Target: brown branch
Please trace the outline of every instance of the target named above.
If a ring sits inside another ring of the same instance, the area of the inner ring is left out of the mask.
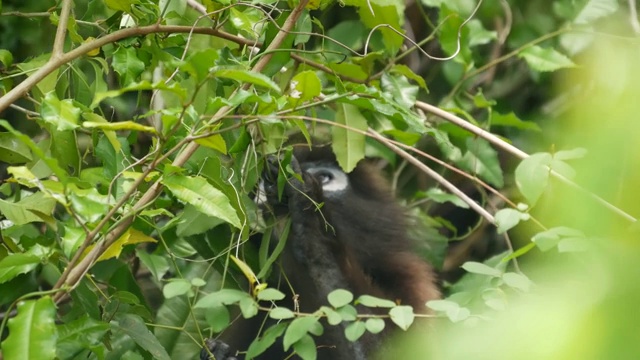
[[[64,46],[71,8],[72,0],[63,0],[62,5],[61,12],[59,17],[57,29],[52,52],[52,57],[58,57],[64,53]]]
[[[84,276],[101,254],[119,238],[130,226],[136,214],[155,199],[161,192],[163,188],[161,180],[157,180],[133,206],[130,212],[122,218],[117,226],[105,236],[103,241],[99,241],[85,257],[76,264],[70,263],[54,288],[65,287],[71,289],[75,287],[80,280]],[[302,0],[293,10],[283,25],[281,30],[276,36],[266,50],[271,51],[279,48],[286,36],[293,28],[309,0]],[[197,149],[199,145],[192,141],[176,157],[172,165],[180,168]],[[259,72],[265,67],[272,55],[265,55],[253,66],[252,71]],[[213,120],[220,119],[235,108],[231,106],[224,106],[214,115]],[[146,28],[150,32],[157,32],[159,28],[177,28],[168,26],[154,25]],[[59,292],[53,300],[59,301],[62,297]],[[194,28],[188,27],[178,27],[191,31],[196,32]],[[247,90],[251,85],[245,84],[241,88]],[[89,234],[85,240],[85,244],[90,242]],[[214,28],[209,30],[218,33]],[[99,231],[98,226],[94,232]],[[114,207],[113,211],[118,209]]]

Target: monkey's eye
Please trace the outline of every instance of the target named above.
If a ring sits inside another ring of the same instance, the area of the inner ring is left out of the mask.
[[[327,184],[334,179],[334,177],[332,173],[328,171],[321,171],[315,174],[320,183],[324,185]]]

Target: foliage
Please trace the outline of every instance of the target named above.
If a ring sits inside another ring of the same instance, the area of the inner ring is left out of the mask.
[[[280,321],[262,332],[247,351],[250,359],[278,341],[305,359],[316,358],[315,338],[327,326],[345,325],[345,337],[351,341],[393,325],[407,331],[421,316],[441,318],[440,355],[429,354],[421,338],[408,348],[436,358],[522,357],[522,349],[557,334],[553,347],[526,355],[548,358],[593,354],[593,358],[626,358],[640,342],[628,341],[621,347],[616,336],[627,335],[625,313],[640,295],[634,276],[637,247],[627,229],[639,211],[632,185],[638,176],[637,125],[624,120],[637,117],[640,77],[637,15],[615,0],[505,1],[301,1],[279,2],[107,0],[60,0],[56,5],[0,0],[0,271],[1,353],[6,359],[135,358],[195,358],[206,338],[227,328],[236,308],[246,318],[267,316]],[[426,304],[435,315],[417,314],[411,307],[338,288],[328,296],[327,305],[308,315],[277,304],[285,296],[267,283],[284,243],[275,243],[251,198],[267,155],[287,152],[286,137],[293,132],[317,136],[331,135],[333,149],[343,170],[349,171],[366,156],[381,157],[417,224],[417,238],[425,256],[445,275],[461,267],[466,274],[445,284],[447,298]],[[590,328],[599,328],[600,341],[580,350]],[[492,247],[477,259],[458,250],[484,245]],[[511,332],[516,322],[533,326],[530,333]],[[557,278],[573,285],[550,292]],[[553,80],[566,78],[564,88],[553,88]],[[603,48],[596,47],[616,35],[616,43]],[[577,306],[558,306],[551,298]],[[472,346],[457,347],[460,337]],[[594,47],[603,57],[588,56]]]

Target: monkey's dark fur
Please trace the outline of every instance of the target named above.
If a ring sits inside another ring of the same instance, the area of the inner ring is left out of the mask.
[[[303,182],[291,177],[279,202],[275,182],[278,172],[278,165],[274,160],[268,161],[264,176],[267,201],[277,216],[285,210],[291,215],[292,225],[285,249],[281,256],[281,267],[293,290],[283,280],[279,289],[292,298],[296,295],[302,312],[312,312],[327,304],[327,294],[338,288],[347,289],[357,296],[366,294],[399,302],[404,305],[411,305],[416,313],[426,313],[425,302],[440,297],[433,271],[425,261],[415,253],[413,244],[407,233],[407,217],[402,207],[398,205],[388,184],[378,170],[370,163],[363,161],[347,176],[348,184],[345,189],[332,193],[323,193],[323,183],[328,179],[312,171],[314,167],[339,169],[330,147],[315,146],[311,151],[307,144],[295,147],[291,167],[302,176]],[[366,334],[359,340],[353,343],[345,339],[344,328],[347,324],[332,326],[325,324],[324,335],[315,338],[319,360],[361,360],[373,358],[376,350],[380,348],[380,338],[388,335],[388,331],[377,335]],[[276,343],[261,359],[285,359],[281,343]],[[245,350],[247,345],[229,341],[233,350]],[[255,332],[245,334],[247,343],[255,338]],[[221,359],[233,359],[222,355]]]

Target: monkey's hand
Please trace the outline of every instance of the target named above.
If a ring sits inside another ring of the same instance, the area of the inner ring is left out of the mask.
[[[205,347],[201,350],[200,355],[200,360],[237,360],[236,356],[229,356],[230,348],[228,344],[219,340],[207,339],[205,342]]]

